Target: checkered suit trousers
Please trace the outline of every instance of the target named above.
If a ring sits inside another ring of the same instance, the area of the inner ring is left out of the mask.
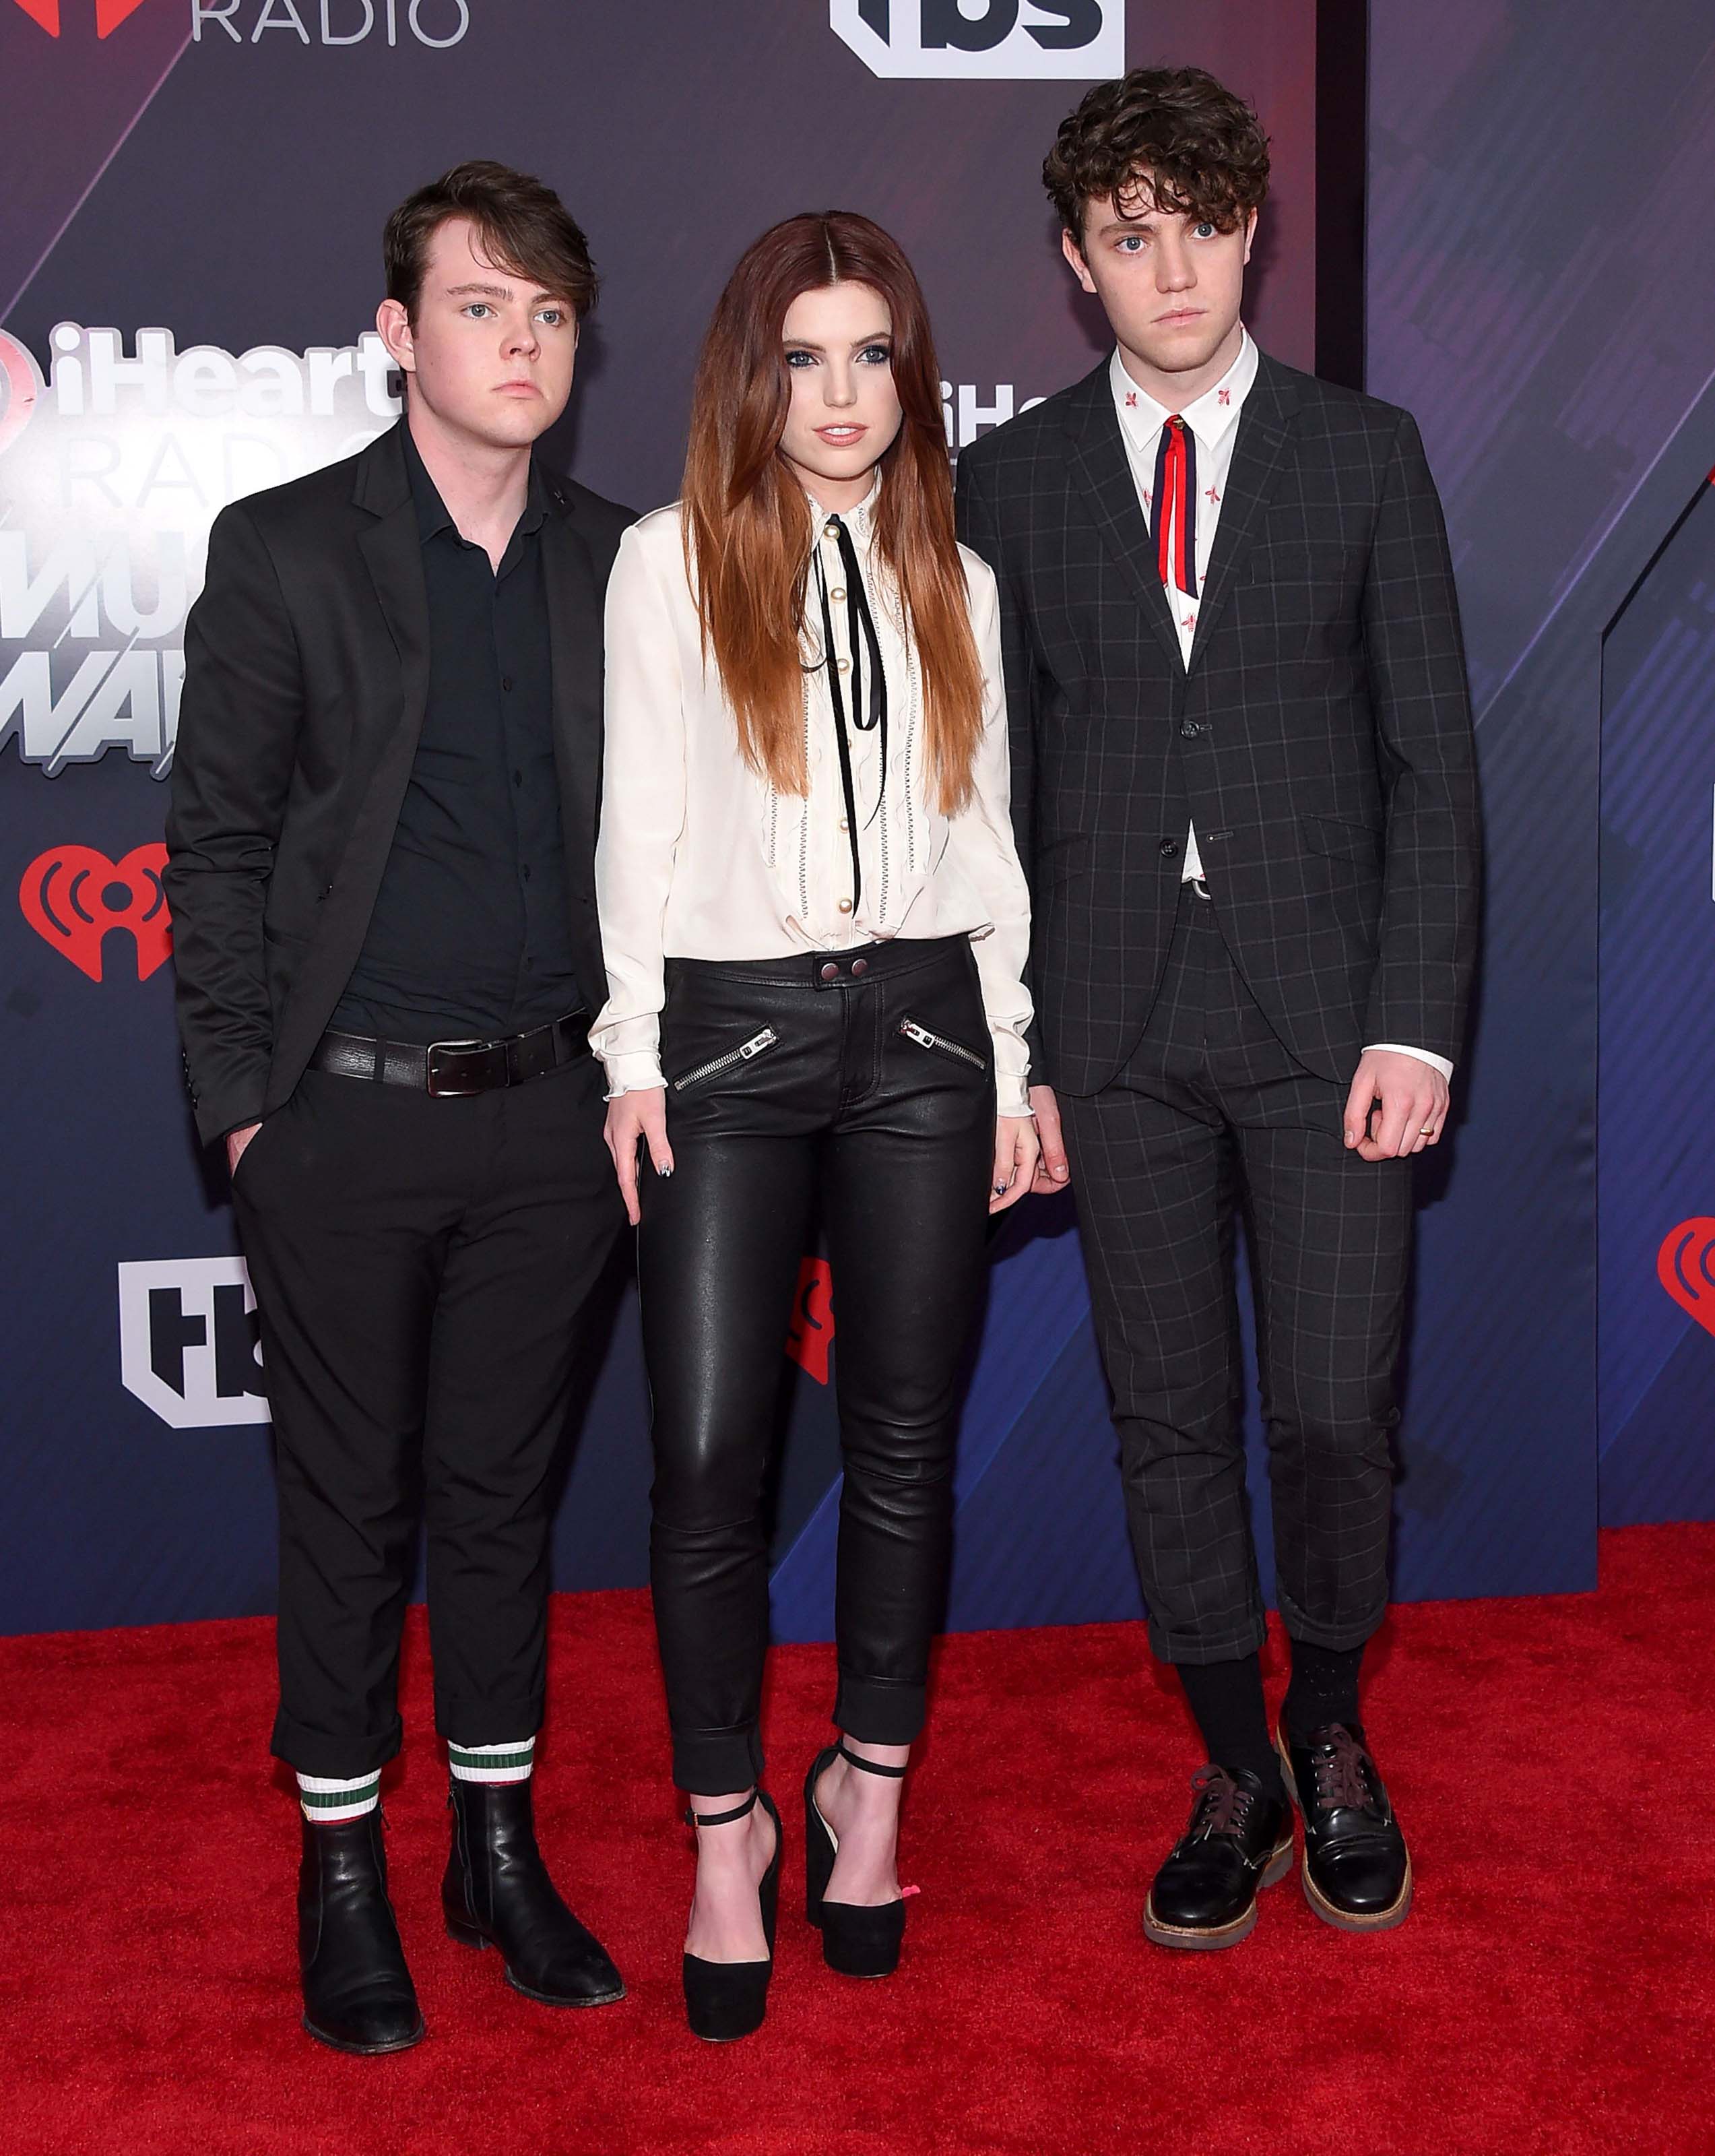
[[[1385,1606],[1394,1391],[1410,1244],[1410,1168],[1359,1160],[1342,1143],[1344,1098],[1366,1045],[1399,1043],[1457,1060],[1477,944],[1481,847],[1472,730],[1453,571],[1434,480],[1410,414],[1262,357],[1243,412],[1186,664],[1123,443],[1107,364],[962,450],[956,478],[960,534],[996,572],[1012,753],[1014,827],[1032,893],[1032,1078],[1057,1087],[1074,1171],[1099,1337],[1114,1398],[1131,1527],[1160,1653],[1206,1662],[1242,1656],[1263,1636],[1244,1492],[1231,1245],[1240,1210],[1250,1214],[1270,1442],[1280,1605],[1295,1635],[1338,1650],[1366,1638]],[[1213,901],[1185,898],[1181,881],[1187,816],[1193,819]]]
[[[1279,1606],[1292,1636],[1336,1650],[1359,1645],[1379,1625],[1387,1603],[1395,1392],[1412,1236],[1410,1161],[1364,1162],[1342,1142],[1345,1088],[1308,1070],[1282,1043],[1236,968],[1222,932],[1218,905],[1184,886],[1160,991],[1143,1034],[1118,1076],[1096,1094],[1061,1101],[1100,1347],[1113,1397],[1129,1524],[1157,1653],[1168,1661],[1203,1663],[1241,1657],[1262,1644],[1265,1625],[1246,1499],[1233,1243],[1241,1212],[1247,1220],[1270,1463]]]

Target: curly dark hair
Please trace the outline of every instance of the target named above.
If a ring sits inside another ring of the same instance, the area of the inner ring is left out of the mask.
[[[1236,229],[1266,198],[1270,170],[1268,141],[1253,110],[1204,69],[1139,69],[1093,89],[1062,124],[1042,170],[1045,187],[1065,228],[1081,239],[1085,205],[1093,198],[1118,196],[1144,175],[1159,211],[1206,219],[1222,233]]]

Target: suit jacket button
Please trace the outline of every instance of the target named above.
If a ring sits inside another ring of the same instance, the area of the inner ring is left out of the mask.
[[[1182,737],[1189,740],[1196,738],[1204,730],[1202,725],[1199,722],[1188,719],[1182,722],[1180,731]]]
[[[1176,858],[1181,850],[1179,842],[1170,839],[1164,839],[1160,843],[1159,850],[1162,859],[1170,860]]]

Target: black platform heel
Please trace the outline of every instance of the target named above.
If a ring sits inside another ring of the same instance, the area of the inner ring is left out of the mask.
[[[819,1779],[837,1756],[858,1770],[893,1779],[904,1779],[905,1768],[880,1764],[852,1753],[842,1741],[817,1754],[805,1784],[806,1920],[822,1932],[824,1960],[837,1973],[859,1978],[880,1978],[894,1974],[900,1957],[905,1922],[904,1899],[873,1907],[828,1901],[826,1892],[837,1855],[837,1840],[817,1805],[815,1793]]]
[[[759,1802],[775,1824],[777,1846],[758,1887],[762,1922],[770,1954],[765,1960],[735,1963],[713,1963],[687,1953],[683,1956],[683,1984],[688,2022],[694,2035],[710,2042],[730,2041],[751,2034],[763,2023],[773,1965],[783,1834],[780,1815],[770,1796],[755,1789],[742,1804],[717,1815],[698,1815],[688,1809],[685,1820],[694,1827],[733,1823],[748,1815]]]

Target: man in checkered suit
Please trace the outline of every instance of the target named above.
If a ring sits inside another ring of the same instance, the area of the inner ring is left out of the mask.
[[[1062,128],[1044,172],[1072,270],[1105,309],[1117,348],[1090,376],[967,448],[959,463],[960,534],[998,573],[1015,765],[1015,815],[1035,901],[1033,1096],[1045,1146],[1041,1187],[1073,1181],[1117,1425],[1129,1519],[1156,1652],[1177,1666],[1207,1748],[1187,1830],[1154,1880],[1144,1928],[1161,1945],[1208,1949],[1237,1943],[1256,1922],[1257,1892],[1293,1865],[1292,1796],[1305,1821],[1304,1891],[1319,1916],[1354,1932],[1403,1922],[1412,1894],[1409,1854],[1359,1717],[1359,1665],[1387,1604],[1395,1395],[1412,1233],[1412,1158],[1442,1135],[1476,946],[1480,850],[1472,737],[1456,594],[1439,503],[1415,424],[1400,410],[1290,369],[1257,351],[1240,319],[1243,277],[1268,178],[1267,143],[1252,112],[1207,74],[1145,69],[1093,90]],[[1281,1727],[1271,1740],[1258,1662],[1265,1623],[1246,1507],[1233,1243],[1242,1215],[1255,1287],[1281,1611],[1293,1656]]]

